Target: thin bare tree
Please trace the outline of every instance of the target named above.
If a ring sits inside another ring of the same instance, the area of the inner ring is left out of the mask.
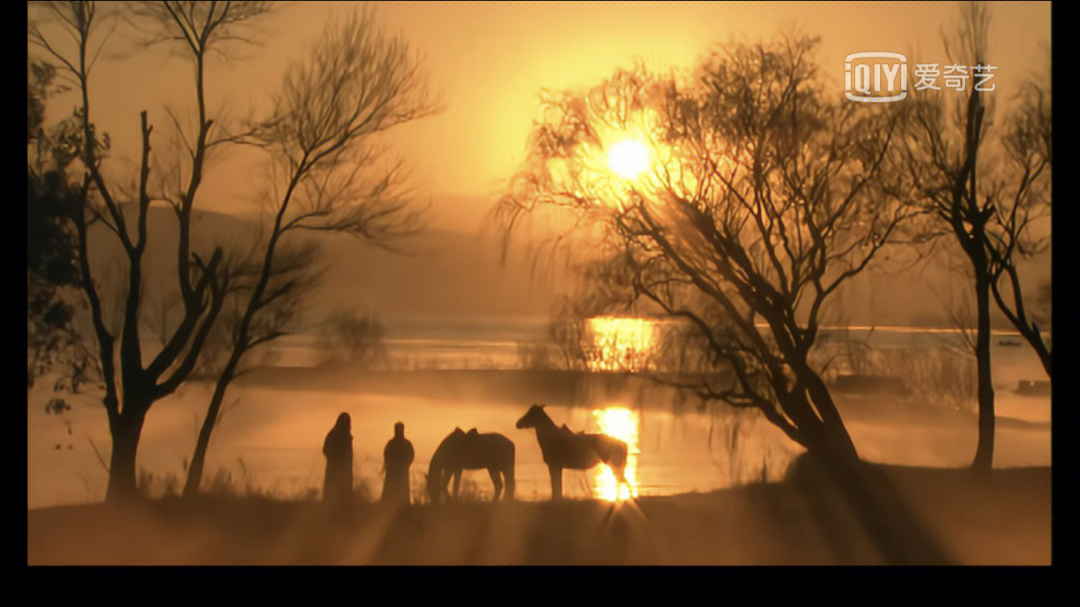
[[[945,40],[950,61],[970,69],[962,99],[948,112],[942,92],[926,91],[910,105],[909,129],[905,136],[905,169],[926,213],[923,239],[952,238],[970,264],[976,314],[974,347],[978,379],[978,441],[972,467],[984,471],[992,467],[995,431],[994,394],[991,373],[991,297],[1036,350],[1049,374],[1049,355],[1037,326],[1026,317],[1016,260],[1043,251],[1049,240],[1049,226],[1040,222],[1048,215],[1050,153],[1049,98],[1038,86],[1027,89],[1004,137],[995,136],[993,127],[994,102],[987,76],[992,74],[987,52],[989,9],[985,3],[971,2],[962,4],[960,26],[954,38]],[[1001,292],[1001,280],[1008,279],[1011,290],[1006,298]]]
[[[426,79],[414,54],[403,39],[386,35],[378,26],[373,10],[366,8],[339,23],[329,25],[309,56],[288,68],[271,117],[255,126],[243,141],[264,150],[279,181],[273,181],[264,198],[271,224],[261,252],[248,263],[252,280],[233,326],[230,355],[221,370],[196,444],[184,490],[185,497],[197,493],[201,481],[206,451],[226,391],[246,351],[282,335],[282,306],[272,304],[297,291],[304,276],[294,271],[311,268],[303,250],[293,252],[291,259],[283,256],[283,247],[301,233],[342,233],[393,250],[405,239],[418,233],[422,226],[422,212],[411,204],[399,164],[376,173],[383,149],[374,141],[376,135],[401,123],[423,117],[436,109],[426,90]]]
[[[987,243],[991,261],[991,292],[1000,310],[1036,352],[1048,377],[1051,376],[1051,347],[1044,339],[1040,322],[1049,322],[1049,314],[1026,306],[1017,260],[1034,257],[1048,250],[1050,243],[1051,179],[1052,158],[1051,139],[1051,92],[1048,77],[1030,77],[1022,86],[1017,106],[1006,119],[1006,132],[1001,140],[1006,159],[1003,175],[998,177],[999,198],[995,201],[991,227],[987,232]],[[1047,294],[1037,293],[1045,301],[1050,301]]]
[[[143,259],[149,243],[147,224],[152,194],[150,190],[151,126],[144,110],[140,115],[140,159],[134,192],[127,193],[103,173],[101,165],[109,144],[107,135],[96,133],[90,104],[91,74],[106,41],[110,18],[117,18],[95,2],[43,2],[34,6],[28,34],[31,47],[54,61],[78,90],[79,158],[83,174],[78,189],[79,208],[71,215],[76,230],[81,286],[89,305],[104,389],[103,404],[107,413],[112,441],[106,502],[136,495],[135,459],[144,419],[152,404],[175,391],[195,366],[199,353],[224,300],[224,287],[217,273],[223,255],[219,247],[207,260],[190,251],[190,221],[214,122],[205,115],[203,73],[208,50],[231,40],[237,26],[265,12],[265,3],[164,3],[143,6],[192,25],[188,57],[196,64],[195,94],[199,102],[199,130],[195,140],[192,169],[183,196],[174,207],[179,225],[176,278],[184,307],[183,319],[161,349],[144,365],[140,318],[144,278]],[[98,221],[117,238],[128,266],[123,288],[123,311],[120,330],[111,330],[106,323],[103,300],[112,294],[102,293],[91,272],[88,227]]]
[[[104,6],[93,2],[45,2],[32,5],[28,36],[31,50],[51,60],[78,91],[76,151],[81,175],[76,189],[77,207],[71,218],[76,235],[81,288],[88,303],[112,441],[107,502],[136,495],[135,457],[145,416],[152,404],[174,392],[192,373],[230,295],[244,294],[245,302],[235,320],[231,353],[221,373],[204,427],[212,427],[225,389],[245,352],[281,334],[279,302],[302,289],[308,262],[285,251],[304,249],[300,237],[283,244],[286,233],[347,232],[388,248],[417,230],[420,211],[410,206],[399,165],[370,180],[370,167],[383,150],[370,139],[373,134],[431,111],[417,62],[401,39],[387,37],[374,27],[371,9],[345,22],[318,42],[310,60],[290,67],[269,119],[250,121],[246,128],[229,129],[209,114],[205,82],[212,56],[232,53],[256,40],[262,18],[274,8],[269,2],[150,2]],[[96,132],[90,90],[98,81],[90,77],[101,50],[118,39],[108,35],[118,22],[131,27],[140,48],[165,44],[193,66],[194,128],[184,130],[174,111],[167,109],[183,151],[182,163],[162,162],[160,152],[151,149],[152,128],[144,110],[141,114],[138,168],[131,187],[101,169],[109,144],[108,135]],[[254,262],[216,241],[207,255],[194,246],[192,217],[211,151],[230,144],[251,144],[264,151],[277,171],[263,189],[269,227]],[[176,216],[175,291],[179,293],[179,316],[161,336],[159,351],[144,357],[146,323],[146,251],[155,245],[147,224],[152,201],[165,201]],[[88,233],[92,223],[98,223],[119,243],[125,267],[123,285],[107,288],[93,274]],[[121,300],[120,325],[109,328],[109,298]],[[198,485],[198,475],[189,472],[189,484]],[[209,432],[199,433],[203,452]]]

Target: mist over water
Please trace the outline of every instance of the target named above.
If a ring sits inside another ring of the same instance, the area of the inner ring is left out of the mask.
[[[533,402],[545,403],[553,421],[577,431],[601,432],[596,412],[616,408],[633,410],[637,437],[635,488],[638,495],[669,495],[781,479],[800,449],[760,416],[716,406],[700,412],[693,402],[680,401],[671,389],[614,375],[523,370],[519,345],[544,337],[543,319],[466,320],[424,319],[388,323],[384,343],[387,358],[377,370],[344,363],[316,366],[323,357],[314,339],[298,336],[281,341],[268,359],[274,366],[258,367],[231,386],[208,452],[204,488],[224,487],[282,498],[318,498],[325,464],[321,443],[340,412],[348,412],[353,420],[354,480],[371,499],[378,499],[382,484],[382,450],[400,420],[417,454],[411,470],[414,499],[421,495],[429,459],[437,444],[455,427],[504,434],[516,444],[517,499],[538,500],[550,498],[550,483],[533,430],[516,430],[515,422]],[[833,392],[861,458],[878,463],[959,468],[970,464],[977,439],[974,404],[924,400],[919,385],[909,394]],[[104,411],[94,395],[64,396],[73,407],[65,418],[44,414],[44,405],[53,395],[50,381],[39,381],[28,395],[28,508],[103,500],[107,475],[94,450],[107,460],[109,437]],[[998,425],[994,467],[1050,466],[1050,398],[1016,394],[1018,381],[1047,379],[1029,348],[1004,345],[1006,338],[994,335],[993,358]],[[180,488],[212,386],[193,383],[153,406],[147,417],[137,459],[153,495]],[[962,342],[958,334],[879,329],[831,335],[860,341],[882,355],[907,348],[957,348]],[[596,495],[599,473],[564,471],[564,494],[575,499]],[[492,486],[485,470],[465,472],[461,489],[468,499],[490,499]]]

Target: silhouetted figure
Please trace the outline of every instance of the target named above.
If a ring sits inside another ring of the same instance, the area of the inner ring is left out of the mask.
[[[427,477],[427,489],[432,503],[438,503],[449,497],[447,491],[447,486],[452,478],[454,482],[453,497],[457,500],[460,484],[461,474],[464,469],[487,469],[494,486],[494,500],[499,499],[500,493],[506,500],[513,499],[515,486],[514,473],[515,448],[512,441],[499,433],[478,433],[475,428],[466,433],[456,427],[440,444],[432,456]]]
[[[328,433],[324,442],[323,452],[327,460],[326,467],[323,496],[324,502],[340,505],[345,504],[350,500],[352,489],[352,472],[353,454],[350,416],[346,413],[341,413],[333,429]]]
[[[397,422],[394,427],[394,436],[386,445],[384,449],[384,459],[385,477],[381,501],[385,503],[406,504],[410,503],[409,468],[414,458],[414,450],[412,444],[404,436],[404,426],[403,422]]]
[[[624,473],[627,457],[627,447],[624,442],[606,435],[571,431],[564,424],[558,428],[543,410],[543,405],[534,404],[516,424],[517,429],[535,428],[544,461],[548,466],[551,479],[552,499],[560,499],[562,495],[562,469],[588,469],[602,462],[610,467],[619,483],[628,485]]]

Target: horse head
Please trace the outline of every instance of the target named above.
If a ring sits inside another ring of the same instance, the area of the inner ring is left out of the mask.
[[[543,410],[544,405],[534,404],[529,409],[526,414],[517,421],[516,428],[521,429],[537,427],[542,421],[546,420],[550,423],[550,419]]]
[[[440,469],[434,472],[434,478],[429,474],[425,475],[425,481],[427,493],[431,504],[438,504],[448,500],[450,496],[447,485],[451,476],[451,470]]]
[[[426,489],[429,497],[430,503],[435,504],[439,503],[439,482],[432,482],[431,474],[425,474],[424,476]],[[437,477],[442,475],[436,471]]]

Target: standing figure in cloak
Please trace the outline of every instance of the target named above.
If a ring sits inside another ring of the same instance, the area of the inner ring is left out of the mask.
[[[352,475],[353,453],[350,416],[346,413],[341,413],[333,429],[328,433],[324,442],[323,452],[327,460],[326,467],[323,496],[324,502],[339,505],[347,504],[350,499],[352,491]]]
[[[386,445],[384,452],[384,458],[385,478],[381,501],[385,503],[400,504],[410,504],[409,468],[414,458],[414,450],[412,444],[404,436],[404,426],[403,422],[397,422],[394,427],[394,436]]]

